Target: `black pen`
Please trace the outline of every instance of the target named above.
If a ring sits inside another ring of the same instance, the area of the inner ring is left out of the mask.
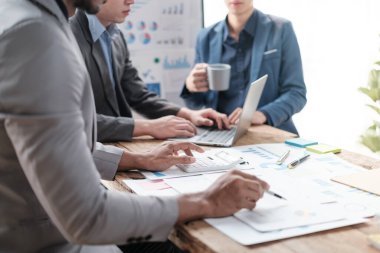
[[[270,195],[274,196],[278,198],[286,200],[285,198],[278,194],[273,192],[274,191],[267,190],[266,193]]]
[[[248,166],[249,162],[247,161],[243,161],[245,160],[241,157],[240,156],[241,162],[238,164],[242,165],[247,164]]]
[[[311,154],[307,154],[302,157],[294,161],[289,164],[288,163],[288,168],[291,169],[292,169],[299,164],[306,160],[310,155]]]

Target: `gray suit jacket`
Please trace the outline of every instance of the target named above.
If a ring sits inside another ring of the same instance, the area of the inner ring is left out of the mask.
[[[116,36],[113,36],[112,46],[113,54],[113,64],[116,87],[114,89],[110,79],[110,75],[101,47],[99,40],[94,43],[89,29],[87,18],[83,11],[78,11],[70,20],[71,26],[85,60],[86,65],[89,72],[94,93],[97,114],[98,136],[99,141],[103,142],[112,141],[131,140],[135,123],[133,122],[131,108],[148,118],[157,118],[168,115],[176,115],[180,108],[164,99],[159,98],[156,94],[148,91],[140,78],[136,69],[132,64],[130,60],[130,56],[125,39],[121,32]]]
[[[120,149],[114,149],[109,153],[107,148],[100,145],[96,148],[95,109],[90,81],[83,59],[67,21],[55,1],[37,0],[33,1],[21,0],[1,0],[0,9],[0,253],[59,252],[118,252],[117,248],[111,244],[123,244],[128,242],[150,240],[165,240],[178,216],[178,206],[175,198],[141,197],[124,193],[107,191],[100,185],[100,175],[96,166],[115,168],[121,156]]]

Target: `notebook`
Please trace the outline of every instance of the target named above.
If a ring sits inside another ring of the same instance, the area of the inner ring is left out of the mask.
[[[215,128],[198,128],[198,132],[196,136],[188,138],[184,140],[195,143],[200,145],[204,145],[224,147],[229,147],[233,145],[237,140],[247,132],[250,126],[253,115],[257,108],[263,90],[267,79],[269,75],[264,75],[264,76],[251,83],[243,107],[242,112],[239,119],[238,124],[230,129],[226,129],[222,130]]]
[[[318,142],[304,139],[302,138],[295,138],[291,139],[285,140],[285,143],[289,145],[292,145],[298,147],[304,148],[311,145],[315,145],[319,143]]]
[[[333,153],[340,153],[341,151],[341,149],[337,147],[328,145],[326,144],[317,144],[315,145],[308,146],[307,145],[306,150],[316,153],[320,154]]]

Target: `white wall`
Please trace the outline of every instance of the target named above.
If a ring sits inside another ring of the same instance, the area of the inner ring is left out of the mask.
[[[308,103],[301,113],[295,115],[294,119],[301,136],[307,138],[334,145],[350,150],[368,155],[373,155],[369,150],[358,143],[359,135],[371,124],[375,116],[365,105],[369,100],[357,91],[358,87],[366,85],[369,71],[374,61],[380,59],[378,52],[380,44],[379,35],[380,31],[380,1],[376,0],[287,0],[254,0],[254,6],[264,12],[284,17],[292,21],[300,45],[304,68],[304,74],[308,92]],[[227,12],[223,0],[204,0],[205,10],[205,26],[210,25],[224,18]]]

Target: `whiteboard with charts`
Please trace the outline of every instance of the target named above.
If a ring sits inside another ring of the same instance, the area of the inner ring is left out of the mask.
[[[197,34],[201,28],[203,23],[202,0],[143,0],[139,1],[135,1],[130,14],[125,22],[119,26],[125,37],[130,51],[133,65],[138,69],[140,78],[144,81],[148,89],[173,102],[183,104],[182,100],[179,97],[185,79],[193,65],[195,54],[195,43]]]

